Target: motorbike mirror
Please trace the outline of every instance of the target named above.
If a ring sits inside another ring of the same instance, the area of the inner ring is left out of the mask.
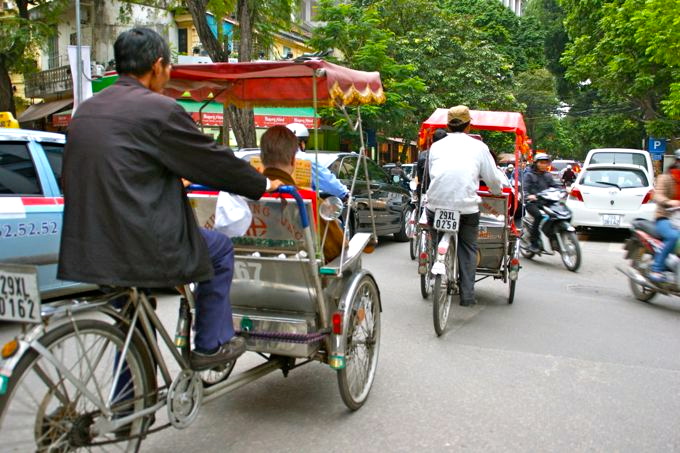
[[[411,180],[409,183],[409,185],[410,189],[415,191],[417,187],[417,182],[415,180]]]
[[[327,221],[337,220],[340,217],[343,210],[344,206],[341,200],[337,197],[333,196],[329,196],[320,204],[319,209],[319,213],[320,217]]]
[[[392,178],[393,183],[399,183],[401,179],[399,175],[393,175]]]

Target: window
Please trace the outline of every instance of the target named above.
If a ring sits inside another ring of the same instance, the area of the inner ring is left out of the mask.
[[[185,28],[181,28],[179,29],[178,30],[178,52],[181,54],[188,54],[188,30]]]
[[[349,180],[353,179],[356,167],[356,161],[357,161],[356,157],[347,157],[343,159],[337,174],[338,179],[342,179]],[[360,179],[365,179],[361,177],[360,174]]]
[[[58,35],[53,35],[48,40],[48,50],[47,54],[48,58],[48,69],[56,68],[60,66],[59,50],[58,43]]]
[[[41,191],[35,167],[25,142],[4,142],[0,144],[0,194],[21,195],[40,195]]]
[[[389,178],[385,171],[374,162],[369,160],[366,160],[368,167],[369,178],[372,183],[389,183]]]
[[[638,165],[647,168],[647,163],[645,155],[636,153],[616,152],[599,152],[593,154],[589,164],[629,164]]]
[[[622,189],[647,187],[649,184],[646,176],[644,172],[640,170],[616,169],[601,169],[587,170],[582,180],[581,184],[586,186],[599,187],[607,186],[618,187]]]
[[[43,143],[42,146],[44,150],[56,180],[59,188],[60,194],[63,194],[62,183],[62,172],[63,150],[64,146],[62,144],[50,143]]]

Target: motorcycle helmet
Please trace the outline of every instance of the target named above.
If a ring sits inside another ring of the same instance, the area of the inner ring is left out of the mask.
[[[309,132],[307,128],[303,124],[299,123],[290,123],[285,127],[292,131],[299,140],[307,140],[309,137]]]
[[[678,149],[674,151],[674,155],[676,160],[680,160],[680,149]]]
[[[542,160],[546,161],[550,161],[551,160],[547,153],[537,153],[534,157],[534,162],[537,162]]]

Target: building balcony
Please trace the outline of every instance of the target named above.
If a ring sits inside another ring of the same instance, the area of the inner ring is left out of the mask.
[[[25,76],[25,98],[43,98],[47,99],[68,96],[72,95],[73,89],[73,85],[70,67],[65,65]]]

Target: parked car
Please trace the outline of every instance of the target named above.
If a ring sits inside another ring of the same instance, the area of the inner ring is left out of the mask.
[[[63,206],[63,194],[61,188],[61,172],[65,135],[29,130],[0,128],[0,262],[10,262],[37,266],[39,287],[42,299],[49,299],[96,288],[95,286],[59,280],[56,278],[58,257],[62,226]]]
[[[561,178],[564,171],[568,165],[571,165],[572,169],[577,175],[581,171],[581,167],[578,161],[572,160],[553,160],[550,165],[549,170],[552,176],[555,181],[561,184],[562,183]]]
[[[570,190],[566,205],[573,211],[572,225],[578,227],[619,228],[629,228],[633,219],[640,218],[653,220],[656,206],[653,200],[653,182],[646,169],[636,165],[624,164],[592,164],[585,167]]]
[[[373,209],[373,217],[376,227],[376,233],[380,236],[392,234],[397,241],[408,241],[406,229],[411,210],[409,191],[400,184],[393,182],[387,172],[371,159],[366,159],[369,181],[366,180],[364,168],[359,168],[350,214],[350,233],[359,232],[372,232],[372,226],[368,195],[370,189],[371,197],[370,205]],[[328,168],[343,183],[350,187],[359,158],[358,153],[319,151],[318,156],[319,164]],[[236,155],[249,161],[254,157],[259,155],[259,149],[237,150]]]
[[[592,164],[615,164],[613,165],[624,164],[635,165],[644,168],[649,176],[653,179],[655,174],[650,153],[644,150],[617,148],[602,148],[600,149],[592,149],[587,154],[583,164],[584,168]]]

